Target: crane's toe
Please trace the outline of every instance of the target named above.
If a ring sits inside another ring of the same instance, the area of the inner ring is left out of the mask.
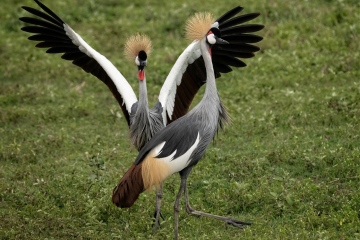
[[[248,226],[252,224],[252,223],[240,221],[236,219],[229,218],[225,220],[226,226],[229,225],[230,225],[243,229]]]
[[[164,221],[165,219],[162,213],[160,212],[162,211],[159,211],[155,210],[154,215],[153,221],[154,223],[154,231],[156,231],[159,226],[160,228],[160,219],[161,217]]]

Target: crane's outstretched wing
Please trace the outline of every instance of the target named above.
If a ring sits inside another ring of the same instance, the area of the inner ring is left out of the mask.
[[[72,61],[72,63],[80,67],[85,71],[93,75],[106,84],[111,91],[121,107],[128,124],[130,126],[130,114],[132,105],[137,102],[137,98],[132,88],[122,75],[109,60],[92,48],[74,31],[52,11],[38,0],[34,0],[45,12],[45,13],[31,7],[23,6],[22,8],[28,12],[38,17],[39,18],[27,17],[21,17],[20,20],[26,23],[30,24],[30,26],[25,26],[20,30],[34,34],[27,39],[40,42],[35,46],[39,48],[50,48],[45,52],[50,53],[63,53],[61,58]]]
[[[199,42],[193,41],[184,51],[179,57],[168,75],[160,92],[159,100],[164,109],[163,116],[167,124],[186,114],[194,97],[200,88],[206,81],[206,76],[205,65],[199,47]],[[237,16],[244,8],[238,6],[229,11],[215,21],[213,25],[218,27],[221,33],[221,38],[229,42],[229,44],[215,44],[212,48],[212,60],[216,79],[223,73],[227,73],[233,70],[231,67],[245,67],[246,65],[240,58],[246,59],[254,57],[254,53],[260,50],[260,48],[251,44],[261,41],[262,37],[251,33],[259,31],[265,27],[263,25],[255,24],[243,24],[258,17],[260,13],[250,13]]]

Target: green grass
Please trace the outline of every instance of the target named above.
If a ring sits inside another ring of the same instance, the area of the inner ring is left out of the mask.
[[[137,92],[136,71],[134,64],[124,60],[122,47],[126,38],[139,31],[147,34],[153,39],[154,51],[150,57],[147,72],[150,102],[154,105],[162,83],[176,59],[188,43],[183,37],[184,24],[188,16],[197,11],[211,11],[216,17],[238,4],[246,6],[245,12],[258,11],[262,14],[256,22],[265,24],[266,28],[259,33],[265,38],[259,45],[262,49],[255,58],[247,61],[248,67],[224,75],[217,83],[221,97],[232,117],[233,123],[220,133],[189,177],[190,200],[196,209],[229,216],[255,223],[243,231],[220,223],[215,220],[188,216],[183,209],[180,216],[180,239],[360,239],[360,44],[360,3],[356,0],[282,1],[278,0],[238,1],[207,1],[205,5],[199,1],[99,1],[47,1],[43,2],[57,13],[94,48],[109,58],[121,71]],[[111,202],[112,189],[136,157],[137,153],[128,140],[128,129],[118,106],[105,85],[72,64],[61,59],[59,55],[50,56],[26,39],[29,35],[19,30],[23,25],[17,18],[27,15],[19,6],[37,6],[30,0],[2,0],[0,12],[0,239],[171,239],[173,235],[173,204],[179,185],[179,177],[175,174],[166,181],[162,209],[165,218],[159,231],[152,236],[152,219],[155,197],[153,192],[143,194],[131,209],[117,209]]]

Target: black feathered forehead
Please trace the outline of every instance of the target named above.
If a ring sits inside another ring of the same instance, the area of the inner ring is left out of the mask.
[[[138,55],[138,58],[143,61],[146,61],[147,59],[147,55],[145,51],[143,50],[141,50]]]
[[[210,32],[211,31],[215,36],[220,37],[221,37],[221,32],[218,28],[214,27],[213,27],[208,31]]]

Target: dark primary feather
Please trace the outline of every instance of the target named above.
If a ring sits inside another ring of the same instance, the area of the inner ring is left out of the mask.
[[[64,42],[68,42],[72,44],[72,41],[67,37],[69,36],[61,36],[58,34],[53,35],[39,34],[35,34],[37,35],[33,35],[27,38],[32,41],[47,41]]]
[[[238,26],[226,28],[222,30],[221,29],[222,38],[226,37],[227,36],[236,35],[240,33],[249,33],[256,32],[262,30],[264,26],[263,25],[255,24],[248,24],[244,25]]]
[[[129,114],[123,101],[123,99],[112,80],[97,61],[81,51],[66,34],[64,27],[64,21],[42,3],[37,0],[34,0],[45,12],[40,11],[31,7],[23,6],[22,8],[28,12],[36,16],[38,18],[30,17],[22,17],[18,19],[24,22],[31,25],[29,26],[22,27],[21,30],[34,34],[27,39],[34,41],[41,41],[35,46],[39,48],[49,48],[46,52],[52,54],[63,53],[61,58],[72,61],[73,64],[80,67],[85,71],[93,75],[106,84],[118,102],[123,112],[129,126],[130,123]]]
[[[39,26],[27,26],[20,29],[26,32],[33,33],[43,34],[46,35],[55,36],[62,33],[65,30],[59,31],[56,29],[47,28]]]
[[[238,59],[234,57],[230,56],[223,55],[223,56],[216,58],[213,59],[213,62],[224,64],[229,66],[240,67],[244,67],[245,63]]]
[[[64,23],[56,14],[43,4],[39,1],[38,0],[34,0],[40,7],[52,17],[60,23]]]
[[[52,17],[36,9],[30,7],[24,6],[22,6],[22,8],[30,13],[46,20],[60,26],[64,23],[61,19],[59,21],[57,18],[55,19]]]
[[[36,43],[36,47],[41,48],[49,48],[55,45],[58,47],[73,47],[73,44],[71,42],[59,41],[43,41],[45,42],[41,42],[37,44]]]
[[[262,37],[257,35],[251,34],[244,34],[240,33],[236,35],[232,35],[226,36],[227,40],[228,41],[232,43],[230,44],[245,43],[255,43],[259,42],[264,38]]]
[[[56,24],[56,25],[47,21],[41,20],[41,19],[26,17],[21,17],[20,20],[26,23],[27,23],[35,25],[53,29],[53,30],[58,29],[59,32],[62,32],[63,30],[63,26],[61,25]]]
[[[73,46],[74,47],[67,47],[55,46],[57,47],[52,47],[47,50],[46,52],[49,53],[57,53],[72,52],[78,52],[78,48]]]
[[[239,13],[243,10],[243,8],[239,6],[236,7],[230,10],[217,19],[215,22],[218,22],[220,24],[224,22],[235,15]]]
[[[251,53],[243,52],[235,52],[223,50],[224,51],[219,52],[215,55],[213,55],[214,57],[219,58],[218,54],[219,55],[232,56],[234,57],[241,58],[250,58],[254,57],[254,53],[250,52]]]
[[[234,26],[240,24],[250,21],[254,19],[260,15],[260,13],[248,13],[250,14],[246,14],[236,17],[225,22],[222,22],[221,25],[222,28],[226,28],[230,26]]]
[[[221,73],[227,73],[232,71],[231,67],[230,66],[223,63],[222,64],[220,57],[219,59],[218,57],[219,61],[213,61],[213,65],[215,73],[215,77],[217,78],[221,76],[220,72]],[[244,62],[243,66],[245,67],[246,65]],[[215,70],[216,68],[216,72]]]
[[[213,55],[220,54],[220,53],[225,51],[228,52],[238,52],[249,53],[253,53],[258,51],[261,49],[258,47],[250,44],[244,43],[231,43],[225,45],[219,46]]]
[[[221,33],[221,38],[229,42],[227,45],[221,45],[217,44],[212,47],[212,60],[214,68],[215,77],[219,78],[222,73],[227,73],[232,71],[232,67],[245,67],[246,65],[240,58],[248,59],[253,57],[260,48],[252,44],[260,41],[264,38],[253,33],[262,29],[264,25],[254,24],[244,24],[256,18],[261,14],[257,13],[249,13],[241,15],[238,15],[244,8],[237,6],[224,14],[215,21],[219,23],[219,29]],[[201,56],[191,64],[189,64],[182,77],[181,83],[177,88],[175,99],[174,111],[171,120],[168,118],[169,123],[184,115],[188,110],[193,99],[199,88],[206,82],[205,71],[205,67],[202,56]]]

